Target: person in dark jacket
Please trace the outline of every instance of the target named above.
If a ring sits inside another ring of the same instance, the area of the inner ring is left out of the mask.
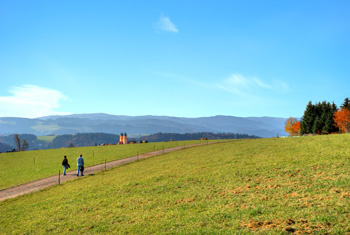
[[[63,165],[64,169],[63,175],[66,175],[66,170],[70,167],[68,163],[68,160],[66,156],[64,156],[64,158],[62,162],[62,167]]]

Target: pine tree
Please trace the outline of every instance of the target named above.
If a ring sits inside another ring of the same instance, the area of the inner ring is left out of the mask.
[[[314,104],[313,106],[310,100],[307,106],[306,107],[306,111],[305,109],[304,114],[301,120],[301,127],[300,125],[301,131],[301,135],[305,134],[312,133],[312,129],[314,121]]]
[[[331,112],[332,114],[329,118],[331,119],[330,123],[333,125],[330,127],[329,133],[335,133],[339,132],[339,128],[335,125],[334,116],[334,115],[337,111],[338,109],[336,103],[335,105],[333,101],[331,108]]]
[[[325,103],[322,103],[322,122],[321,120],[322,129],[321,133],[328,134],[339,131],[337,130],[339,129],[335,127],[333,117],[334,113],[337,111],[337,107],[334,103],[334,101],[331,105],[328,101],[328,103],[323,102]]]
[[[350,102],[349,98],[345,98],[344,102],[341,107],[342,109],[345,108],[349,110],[350,110]]]
[[[313,125],[311,131],[313,134],[317,134],[319,133],[320,121],[319,117],[317,115],[313,123]]]
[[[310,101],[307,106],[301,121],[301,134],[306,134],[310,133],[319,134],[327,134],[337,132],[338,128],[334,125],[333,114],[337,111],[337,107],[334,103],[330,103],[325,101],[319,102],[314,105]]]
[[[322,134],[323,132],[323,128],[325,123],[326,117],[326,113],[327,105],[326,101],[321,102],[315,104],[316,113],[317,113],[315,121],[317,120],[316,128],[315,128],[313,133],[316,134]]]

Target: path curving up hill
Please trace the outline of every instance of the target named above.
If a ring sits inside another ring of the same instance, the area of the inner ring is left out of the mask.
[[[59,177],[58,175],[35,181],[0,191],[0,201],[4,201],[4,200],[17,197],[21,195],[27,194],[55,185],[77,178],[76,171],[72,171],[67,173],[67,175],[63,176],[62,173]],[[179,150],[186,148],[204,145],[216,143],[219,142],[213,142],[209,143],[205,143],[190,145],[182,146],[161,150],[156,151],[142,154],[122,159],[101,164],[85,168],[84,172],[85,176],[90,175],[103,170],[108,169],[128,163],[147,158],[165,153],[171,152]]]

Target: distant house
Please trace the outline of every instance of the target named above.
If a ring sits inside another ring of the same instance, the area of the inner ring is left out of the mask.
[[[120,139],[118,144],[120,145],[121,144],[128,144],[127,135],[127,133],[121,133],[120,135]]]

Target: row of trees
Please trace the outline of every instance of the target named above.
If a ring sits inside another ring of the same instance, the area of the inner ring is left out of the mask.
[[[214,133],[210,132],[188,133],[181,134],[177,133],[164,133],[160,132],[148,136],[144,136],[139,138],[141,140],[147,140],[151,142],[155,142],[168,141],[171,139],[173,141],[189,140],[210,139],[236,139],[261,138],[253,135],[234,133]]]
[[[285,128],[286,132],[293,136],[301,135],[306,134],[321,134],[340,133],[338,132],[346,133],[350,133],[350,102],[349,98],[346,98],[340,108],[339,110],[334,103],[335,102],[331,103],[325,101],[314,104],[310,101],[307,106],[303,116],[299,122],[296,118],[291,117],[285,121]]]
[[[333,117],[334,114],[338,109],[334,102],[332,104],[325,101],[317,103],[314,106],[310,101],[307,106],[301,121],[300,126],[300,135],[312,133],[317,134],[328,134],[332,133],[339,132],[339,129],[335,125]]]

